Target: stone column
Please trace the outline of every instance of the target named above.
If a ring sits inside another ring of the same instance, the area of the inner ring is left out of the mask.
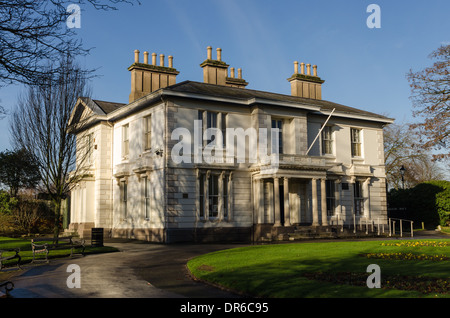
[[[328,226],[327,210],[326,193],[326,179],[321,179],[321,203],[322,221],[322,225],[324,226]]]
[[[264,180],[262,179],[258,179],[260,180],[257,180],[258,202],[258,221],[257,219],[258,224],[260,224],[264,223]]]
[[[211,172],[208,170],[205,177],[204,188],[204,201],[205,199],[204,208],[204,219],[206,222],[209,218],[209,180]]]
[[[274,226],[281,226],[280,217],[280,209],[279,190],[279,179],[278,177],[274,177],[274,221]]]
[[[290,220],[290,211],[289,192],[289,179],[286,177],[283,178],[284,184],[284,226],[289,226],[291,225]]]
[[[363,204],[364,212],[363,210],[364,215],[366,218],[370,218],[370,202],[369,198],[370,198],[369,190],[370,178],[371,180],[370,176],[368,179],[367,177],[363,184],[363,188],[364,206]]]
[[[233,213],[233,172],[230,172],[229,176],[227,177],[229,178],[228,181],[228,220],[229,222],[232,221]]]
[[[224,208],[223,204],[224,204],[223,199],[224,189],[223,185],[224,171],[222,171],[218,179],[218,191],[219,195],[218,202],[218,217],[219,221],[222,221],[224,217],[224,212],[223,214]]]
[[[336,214],[338,224],[338,226],[341,220],[344,221],[342,214],[341,194],[341,180],[339,179],[335,181],[335,202],[336,204],[335,209],[338,207]]]
[[[316,178],[312,178],[311,180],[312,196],[312,212],[313,220],[312,225],[315,226],[319,226],[318,211],[317,189],[317,180]]]

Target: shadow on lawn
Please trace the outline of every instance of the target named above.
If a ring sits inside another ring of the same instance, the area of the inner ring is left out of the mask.
[[[339,258],[298,260],[286,260],[270,262],[234,269],[224,270],[226,269],[217,270],[212,266],[204,264],[199,266],[201,279],[221,285],[235,291],[240,291],[247,295],[265,297],[295,298],[300,297],[424,297],[428,293],[442,293],[450,296],[450,282],[448,274],[449,261],[438,262],[426,261],[393,261],[369,259],[359,255],[343,259]],[[369,289],[366,283],[367,279],[373,272],[367,272],[367,267],[371,264],[376,264],[380,266],[381,272],[381,289]]]

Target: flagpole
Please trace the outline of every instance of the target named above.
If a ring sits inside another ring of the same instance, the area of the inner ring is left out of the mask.
[[[320,135],[322,131],[331,117],[335,110],[335,108],[334,107],[332,111],[325,122],[319,131],[317,135],[312,143],[308,149],[306,153],[307,156],[309,152],[313,146],[317,139]]]

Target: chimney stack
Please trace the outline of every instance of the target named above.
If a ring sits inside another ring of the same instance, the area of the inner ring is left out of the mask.
[[[306,64],[306,75],[305,72],[305,63],[300,63],[300,73],[298,73],[298,61],[294,61],[294,73],[288,80],[291,84],[291,94],[294,96],[322,100],[321,90],[321,86],[325,81],[317,76],[317,65],[312,66],[313,70],[313,74],[311,76],[311,64]]]
[[[212,59],[212,47],[208,45],[207,50],[207,59],[199,65],[203,68],[203,74],[204,82],[206,83],[218,85],[223,85],[232,87],[245,88],[248,84],[242,77],[242,70],[238,68],[238,78],[235,78],[235,69],[230,67],[230,77],[228,77],[228,69],[229,65],[222,61],[222,48],[216,48],[217,55],[217,59],[215,60]]]
[[[152,52],[152,64],[148,64],[148,57],[149,53],[145,50],[144,55],[144,63],[139,63],[139,50],[134,50],[134,62],[128,69],[131,73],[131,92],[129,96],[129,102],[131,102],[161,88],[176,84],[176,76],[180,73],[175,69],[173,67],[173,57],[169,55],[169,67],[164,67],[164,54],[160,54],[160,66],[156,65],[157,54]]]

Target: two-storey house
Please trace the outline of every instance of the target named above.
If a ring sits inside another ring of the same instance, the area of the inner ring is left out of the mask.
[[[75,132],[79,140],[88,140],[87,145],[88,160],[83,161],[88,172],[74,187],[71,193],[70,229],[86,236],[92,227],[104,227],[106,235],[160,242],[199,241],[245,241],[275,238],[294,231],[299,225],[328,231],[331,227],[351,227],[362,223],[377,226],[387,223],[386,190],[383,145],[383,126],[392,122],[390,118],[321,99],[322,80],[317,74],[317,66],[294,62],[294,73],[288,80],[291,86],[291,96],[248,89],[241,70],[232,68],[222,60],[221,50],[217,48],[217,59],[212,59],[212,49],[208,46],[206,59],[201,65],[204,82],[187,81],[176,83],[178,72],[173,66],[173,58],[169,55],[167,67],[164,56],[153,54],[149,62],[149,52],[144,52],[144,61],[140,62],[139,51],[135,50],[135,61],[129,68],[131,75],[131,91],[128,105],[80,98],[73,112],[88,117],[90,122]]]

